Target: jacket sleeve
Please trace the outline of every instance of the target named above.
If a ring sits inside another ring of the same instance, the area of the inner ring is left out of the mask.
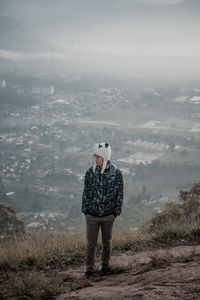
[[[123,177],[121,171],[119,171],[117,175],[118,176],[117,179],[118,189],[117,200],[116,204],[115,215],[120,215],[121,213],[123,202]]]
[[[82,209],[81,207],[82,213],[86,214],[89,209],[89,202],[91,198],[92,190],[92,186],[90,180],[91,182],[90,178],[90,174],[89,170],[88,170],[85,175],[84,182],[84,188],[82,196]]]

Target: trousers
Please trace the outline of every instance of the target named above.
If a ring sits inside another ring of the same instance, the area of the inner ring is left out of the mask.
[[[111,254],[112,242],[112,234],[113,226],[115,218],[113,215],[109,215],[104,217],[97,217],[87,214],[86,217],[86,233],[87,237],[86,258],[86,270],[93,270],[94,265],[95,261],[94,257],[95,255],[95,247],[96,247],[99,230],[101,227],[102,243],[102,253],[101,258],[102,262],[102,266],[109,266],[109,262]]]

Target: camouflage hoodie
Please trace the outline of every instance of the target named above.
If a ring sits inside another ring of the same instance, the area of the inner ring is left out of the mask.
[[[121,171],[111,164],[109,169],[106,169],[102,175],[101,173],[101,169],[98,165],[93,173],[93,167],[89,168],[85,175],[83,195],[82,198],[82,212],[85,214],[89,213],[94,216],[104,216],[112,214],[116,216],[120,215],[123,202],[123,179]]]

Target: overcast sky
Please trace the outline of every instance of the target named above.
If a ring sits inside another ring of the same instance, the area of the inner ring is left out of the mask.
[[[144,77],[183,78],[198,78],[200,74],[200,0],[193,0],[85,0],[19,0],[15,1],[7,0],[0,0],[0,57],[12,61],[31,61],[38,60],[55,61],[66,69],[69,65],[71,70],[77,70],[81,72],[94,72],[113,73],[121,75]]]

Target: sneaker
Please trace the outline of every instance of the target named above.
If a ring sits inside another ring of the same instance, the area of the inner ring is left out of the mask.
[[[101,273],[104,275],[111,274],[112,270],[111,270],[110,266],[102,266]]]
[[[89,270],[85,272],[86,279],[87,278],[89,278],[93,276],[94,274],[92,270]]]

